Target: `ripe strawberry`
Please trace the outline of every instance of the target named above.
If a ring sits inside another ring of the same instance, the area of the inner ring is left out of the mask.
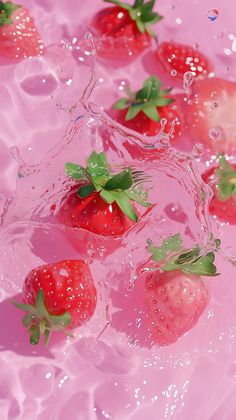
[[[127,97],[119,100],[112,106],[119,111],[114,117],[117,121],[128,128],[148,136],[153,136],[160,132],[161,128],[161,119],[165,118],[167,122],[165,129],[168,133],[172,128],[174,119],[175,121],[175,128],[172,137],[174,137],[181,134],[183,123],[183,115],[180,108],[180,105],[173,105],[176,99],[169,95],[171,89],[161,90],[161,82],[157,77],[152,76],[145,80],[142,88],[138,92],[127,91]]]
[[[78,260],[66,260],[55,263],[44,265],[32,270],[28,275],[25,281],[23,291],[26,304],[22,304],[14,303],[18,308],[27,312],[23,319],[23,324],[29,331],[31,344],[38,344],[41,333],[45,338],[45,344],[47,344],[52,331],[70,330],[80,326],[88,321],[92,316],[96,308],[97,294],[89,267],[84,261]]]
[[[186,250],[180,253],[181,243],[181,239],[179,235],[174,235],[166,240],[160,248],[154,247],[149,240],[149,250],[152,254],[152,259],[156,262],[164,261],[161,267],[162,273],[159,268],[147,276],[145,281],[144,302],[147,308],[146,317],[148,329],[151,334],[153,344],[157,344],[163,346],[173,343],[181,336],[194,326],[205,309],[210,299],[208,289],[201,276],[217,276],[214,261],[215,256],[213,252],[209,252],[201,257],[199,245],[190,250]]]
[[[172,70],[175,72],[175,78],[183,79],[183,75],[187,72],[192,72],[194,77],[206,76],[214,69],[208,58],[203,54],[197,50],[190,46],[186,45],[179,44],[174,42],[164,42],[160,44],[157,50],[157,56],[163,67],[165,71],[171,74]]]
[[[187,120],[192,136],[196,141],[204,143],[210,149],[217,153],[221,152],[226,153],[230,153],[236,150],[236,121],[235,117],[236,97],[236,83],[226,80],[218,78],[212,78],[210,79],[200,80],[195,83],[193,87],[192,102],[188,107]]]
[[[88,166],[86,169],[78,165],[67,163],[66,168],[67,174],[79,183],[72,188],[64,198],[58,214],[58,218],[61,223],[67,226],[75,228],[81,228],[100,235],[114,237],[122,235],[128,230],[138,221],[138,217],[132,202],[135,201],[145,207],[150,207],[146,200],[146,194],[135,187],[135,182],[139,180],[140,174],[132,173],[131,168],[126,168],[118,174],[113,176],[110,173],[108,164],[105,154],[93,152],[90,156],[88,162]]]
[[[221,221],[226,222],[232,224],[236,224],[236,164],[232,165],[228,162],[226,160],[222,154],[219,158],[219,165],[211,168],[205,172],[202,176],[203,180],[212,187],[214,195],[211,200],[209,206],[209,211],[212,216],[217,218]]]
[[[98,54],[106,58],[121,59],[139,55],[143,50],[149,46],[151,37],[156,37],[150,26],[160,21],[162,18],[159,14],[153,11],[155,0],[152,0],[145,3],[145,0],[135,0],[134,6],[115,0],[104,0],[104,1],[115,4],[115,6],[103,9],[95,15],[91,23],[96,35],[102,37],[100,48],[98,48]]]
[[[10,59],[20,59],[32,56],[39,56],[43,54],[44,47],[34,23],[34,19],[30,15],[28,9],[20,5],[8,1],[6,2],[0,1],[0,56]]]

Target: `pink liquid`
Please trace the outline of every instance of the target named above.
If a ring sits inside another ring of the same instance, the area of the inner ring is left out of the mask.
[[[215,222],[211,226],[200,192],[210,193],[201,183],[196,165],[191,158],[173,151],[161,136],[155,140],[156,151],[151,154],[139,146],[140,140],[134,133],[126,133],[119,128],[95,105],[84,108],[78,102],[89,79],[91,67],[90,46],[86,40],[81,47],[75,38],[72,49],[57,46],[61,38],[72,39],[83,33],[90,17],[102,6],[102,2],[87,1],[85,9],[80,5],[78,13],[78,1],[57,1],[57,5],[52,1],[23,2],[32,10],[48,49],[46,56],[12,64],[2,63],[1,68],[0,96],[4,105],[1,109],[1,140],[0,147],[3,176],[0,187],[3,195],[13,197],[12,202],[1,201],[3,209],[0,256],[1,285],[0,289],[1,415],[3,419],[107,419],[180,419],[233,420],[236,415],[236,408],[234,400],[236,367],[235,352],[235,327],[236,323],[234,273],[234,246],[235,228]],[[150,347],[144,325],[138,323],[140,293],[132,294],[132,288],[140,265],[147,260],[146,239],[152,239],[158,246],[164,237],[180,232],[186,248],[198,243],[211,248],[211,234],[222,239],[222,256],[217,259],[218,268],[222,275],[209,281],[211,296],[210,304],[195,328],[171,346],[163,348]],[[52,203],[58,206],[69,184],[64,173],[64,163],[69,160],[84,163],[92,149],[105,150],[110,162],[115,166],[125,162],[143,170],[152,178],[146,185],[150,190],[150,201],[158,204],[121,240],[108,240],[81,230],[75,233],[54,223],[50,211]],[[98,305],[93,319],[85,326],[75,332],[74,338],[65,340],[63,335],[55,335],[49,347],[30,347],[17,309],[9,302],[21,292],[24,277],[34,266],[66,258],[77,258],[78,254],[89,261],[99,293]],[[201,50],[213,59],[217,76],[232,78],[234,54],[226,55],[223,49],[232,47],[228,35],[234,33],[233,3],[222,6],[218,0],[213,5],[220,12],[216,22],[210,22],[206,15],[212,5],[170,0],[158,4],[158,11],[167,18],[158,26],[160,40],[169,39],[186,42],[186,32],[189,44],[199,43]],[[133,89],[138,88],[141,81],[150,74],[158,74],[170,86],[169,78],[163,75],[153,54],[149,51],[132,63],[122,67],[97,59],[96,68],[97,84],[90,99],[107,110],[121,94],[126,83],[130,82]],[[16,149],[12,151],[20,166],[16,192],[14,192],[18,163],[9,157],[10,146],[20,146],[20,158]],[[175,145],[190,151],[194,147],[187,136]],[[198,157],[200,170],[204,170],[211,158]],[[79,249],[74,248],[75,241],[80,243]],[[84,25],[80,30],[78,22]]]

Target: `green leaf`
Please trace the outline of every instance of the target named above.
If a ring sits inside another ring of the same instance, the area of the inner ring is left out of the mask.
[[[115,109],[122,110],[128,108],[130,103],[128,99],[126,98],[122,98],[120,99],[116,102],[113,104],[113,108]]]
[[[200,247],[196,247],[189,251],[180,255],[177,259],[173,259],[168,262],[162,267],[164,271],[180,270],[185,273],[189,273],[199,275],[210,276],[214,276],[218,275],[216,266],[214,264],[215,256],[213,252],[210,252],[203,256],[199,257]]]
[[[216,266],[213,264],[215,259],[214,252],[210,252],[204,256],[201,257],[197,260],[190,264],[185,264],[181,270],[185,272],[189,272],[194,274],[206,276],[216,276],[218,275]]]
[[[132,178],[132,174],[130,168],[126,168],[125,170],[114,176],[109,180],[106,183],[104,187],[105,190],[113,190],[118,189],[125,190],[129,189],[132,185],[133,183]]]
[[[192,249],[187,251],[180,254],[175,261],[176,264],[184,264],[190,262],[194,259],[200,255],[200,251],[201,251],[199,246],[197,246],[193,248]]]
[[[109,166],[104,152],[98,153],[97,154],[94,150],[90,156],[88,160],[88,167],[87,169],[92,178],[97,182],[98,182],[99,177],[103,183],[109,176]]]
[[[149,118],[157,122],[161,121],[160,120],[160,117],[158,113],[157,108],[154,106],[144,106],[142,110],[145,115]]]
[[[44,333],[44,345],[48,345],[51,333],[51,330],[50,329],[46,329]]]
[[[34,313],[35,313],[35,309],[34,306],[27,304],[21,304],[16,302],[12,302],[17,308],[27,312]]]
[[[30,312],[29,314],[25,315],[22,320],[23,327],[24,325],[26,328],[30,326],[33,320],[32,315]]]
[[[42,288],[41,287],[36,297],[36,310],[37,316],[42,317],[47,319],[49,316],[49,314],[45,306],[44,301],[44,292]]]
[[[157,98],[154,102],[154,104],[158,107],[163,107],[168,105],[174,102],[175,100],[171,98]]]
[[[131,201],[128,194],[124,191],[122,192],[116,192],[115,195],[116,199],[115,200],[118,205],[125,215],[130,219],[135,222],[139,221],[138,220],[138,217],[135,211]]]
[[[145,207],[150,207],[151,205],[147,200],[147,196],[148,196],[147,192],[140,190],[134,189],[136,190],[130,190],[128,193],[130,199]]]
[[[39,343],[40,335],[40,331],[39,326],[35,325],[32,325],[29,330],[30,334],[30,343],[33,345],[37,345]]]
[[[76,180],[88,180],[88,176],[85,169],[79,165],[69,162],[65,164],[65,166],[66,172],[68,176]]]
[[[100,195],[107,203],[112,204],[115,200],[115,194],[116,193],[112,192],[102,189],[100,193]]]
[[[93,184],[86,184],[88,185],[81,186],[78,191],[77,193],[80,197],[85,198],[89,196],[90,194],[96,190]]]
[[[5,26],[3,25],[11,24],[13,23],[12,18],[11,20],[12,15],[16,9],[21,7],[20,5],[12,3],[13,2],[8,1],[6,2],[0,1],[0,27]]]
[[[133,8],[139,8],[144,4],[144,0],[136,0],[134,4]]]
[[[53,326],[58,327],[62,329],[70,325],[71,321],[71,316],[69,312],[65,312],[65,313],[61,315],[55,316],[50,315],[49,320],[52,325]]]
[[[220,201],[225,201],[229,199],[230,198],[233,191],[234,186],[232,184],[225,182],[221,182],[216,186],[218,187],[217,196]]]
[[[129,109],[126,115],[125,120],[128,121],[129,121],[136,117],[138,114],[142,109],[142,104],[140,105],[132,105]]]
[[[152,241],[148,240],[148,249],[149,251],[152,255],[152,259],[157,262],[160,261],[164,260],[169,254],[173,252],[177,252],[181,249],[182,245],[182,240],[180,234],[176,234],[172,236],[163,241],[162,246],[158,247],[153,246],[153,245]]]
[[[143,33],[145,32],[145,27],[144,23],[140,20],[136,20],[136,24],[140,32]]]

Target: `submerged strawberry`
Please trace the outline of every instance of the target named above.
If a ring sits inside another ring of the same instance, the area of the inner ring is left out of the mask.
[[[222,221],[232,224],[236,224],[236,164],[233,165],[226,161],[225,157],[222,154],[219,158],[219,162],[218,166],[213,167],[206,171],[202,176],[203,180],[212,187],[214,195],[210,202],[209,207],[209,211],[211,215]]]
[[[217,276],[216,269],[214,262],[215,257],[213,252],[209,252],[205,255],[200,255],[201,251],[199,245],[192,249],[180,252],[182,245],[180,235],[174,235],[166,240],[161,247],[155,247],[149,240],[149,251],[151,252],[153,261],[157,262],[164,261],[161,266],[161,271],[155,270],[146,277],[144,296],[144,300],[147,310],[146,316],[148,329],[151,334],[153,344],[157,344],[163,346],[173,343],[181,336],[188,331],[194,326],[205,309],[210,299],[208,289],[201,276]]]
[[[34,19],[31,17],[28,9],[20,5],[8,1],[6,2],[0,1],[0,56],[11,59],[20,59],[32,56],[38,56],[43,54],[44,47],[34,23]]]
[[[122,235],[134,225],[138,220],[138,216],[132,202],[136,202],[145,207],[151,206],[146,200],[148,194],[137,188],[136,184],[143,175],[139,172],[132,171],[131,168],[126,168],[116,175],[111,175],[105,154],[93,152],[88,159],[88,164],[87,169],[72,163],[66,163],[66,168],[67,174],[79,183],[69,191],[64,198],[58,214],[58,218],[61,223],[67,226],[77,228],[82,228],[97,234],[114,237]]]
[[[174,135],[180,134],[183,126],[183,115],[178,104],[173,106],[175,98],[169,95],[171,89],[167,89],[161,90],[161,82],[156,76],[152,76],[145,80],[142,88],[136,92],[129,90],[127,92],[127,97],[118,100],[112,107],[120,111],[114,116],[117,121],[128,128],[148,136],[155,136],[161,129],[161,119],[165,118],[167,120],[166,131],[170,131],[175,120],[175,126]]]
[[[195,78],[202,76],[206,76],[214,69],[208,58],[203,54],[197,50],[190,46],[186,45],[179,44],[174,42],[164,42],[160,44],[157,50],[157,56],[163,67],[169,74],[173,74],[176,78],[183,79],[183,75],[187,72],[191,72]]]
[[[20,309],[27,312],[23,319],[23,324],[29,331],[31,344],[38,344],[40,339],[40,335],[44,335],[46,345],[52,331],[66,331],[80,326],[88,321],[92,316],[96,308],[97,296],[96,290],[89,267],[84,261],[78,260],[63,260],[55,263],[44,265],[32,270],[28,275],[25,281],[23,289],[25,304],[13,303]]]
[[[188,107],[187,120],[192,136],[197,142],[201,142],[216,153],[222,152],[223,153],[236,151],[236,120],[235,116],[236,102],[236,83],[231,81],[213,77],[215,78],[200,80],[194,83],[191,103]]]
[[[130,5],[117,0],[103,0],[106,2],[112,3],[116,6],[103,9],[94,16],[91,24],[98,36],[102,36],[102,41],[97,53],[105,57],[116,59],[123,59],[132,56],[136,56],[149,46],[151,37],[156,37],[152,29],[152,25],[160,21],[162,18],[159,14],[153,11],[155,0],[147,1],[145,4],[145,0],[136,0],[133,6]]]

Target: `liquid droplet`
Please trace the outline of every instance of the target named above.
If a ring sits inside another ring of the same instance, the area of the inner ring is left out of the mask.
[[[177,72],[174,68],[172,71],[171,69],[171,74],[172,76],[176,76],[177,74]]]
[[[185,90],[189,90],[189,89],[192,84],[194,80],[194,76],[192,72],[190,70],[189,72],[185,72],[183,78],[183,87]]]
[[[204,145],[200,143],[197,143],[193,148],[192,152],[192,156],[195,158],[199,158],[203,153],[205,149]]]
[[[209,20],[213,22],[214,21],[218,18],[219,12],[217,9],[211,9],[210,11],[209,9],[207,16]]]
[[[222,132],[221,128],[219,127],[214,127],[210,129],[208,133],[209,137],[213,140],[216,141],[214,140],[219,140],[221,136]]]

